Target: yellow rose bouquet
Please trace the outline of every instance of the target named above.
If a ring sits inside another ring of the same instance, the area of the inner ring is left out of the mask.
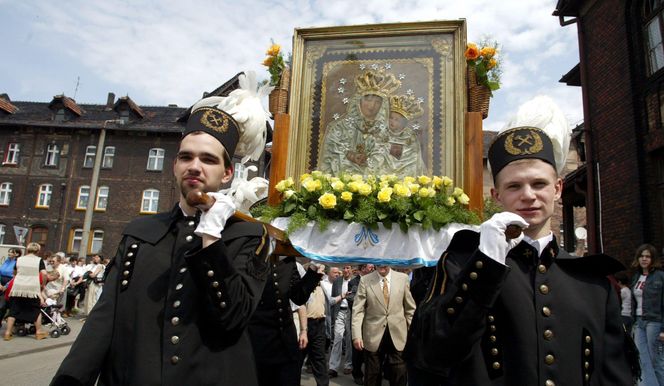
[[[270,86],[278,86],[282,74],[284,70],[286,65],[284,61],[283,55],[281,51],[281,46],[273,41],[270,47],[266,52],[267,57],[264,60],[262,64],[267,67],[270,74]]]
[[[465,53],[466,60],[468,65],[474,68],[477,78],[478,83],[487,87],[492,92],[500,88],[500,77],[502,73],[500,60],[497,54],[499,45],[496,41],[491,42],[483,41],[478,45],[474,43],[468,43]]]
[[[372,176],[350,175],[333,176],[317,171],[301,175],[297,186],[293,177],[277,182],[276,189],[282,195],[283,201],[277,206],[259,206],[251,213],[263,221],[269,222],[278,217],[289,217],[289,225],[285,232],[290,233],[302,227],[311,221],[315,221],[321,231],[325,230],[330,221],[342,220],[359,223],[375,230],[380,222],[389,230],[395,223],[406,233],[411,225],[419,224],[425,229],[433,228],[437,231],[448,223],[478,224],[480,220],[478,215],[468,209],[469,198],[460,187],[455,187],[452,179],[448,177],[411,176],[400,178],[394,175]]]

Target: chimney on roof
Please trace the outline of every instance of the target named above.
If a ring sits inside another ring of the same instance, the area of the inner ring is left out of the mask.
[[[8,102],[12,102],[11,101],[7,93],[4,93],[0,94],[0,99],[3,99]]]
[[[106,106],[106,109],[109,110],[113,109],[113,107],[115,103],[115,95],[113,92],[109,92],[108,94]]]

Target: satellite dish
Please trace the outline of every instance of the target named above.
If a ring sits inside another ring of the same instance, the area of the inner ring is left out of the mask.
[[[574,232],[577,239],[581,240],[585,240],[587,237],[587,231],[585,227],[577,227]]]

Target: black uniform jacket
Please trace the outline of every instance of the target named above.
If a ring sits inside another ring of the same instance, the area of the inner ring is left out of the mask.
[[[263,226],[253,223],[228,221],[220,240],[206,248],[201,249],[201,239],[193,234],[197,223],[195,217],[184,217],[178,205],[172,211],[138,219],[129,224],[125,230],[118,251],[109,267],[102,295],[86,321],[80,334],[55,376],[52,385],[93,385],[99,375],[99,385],[256,385],[254,361],[246,326],[258,303],[265,281],[267,266],[265,259],[268,240]]]
[[[263,291],[261,300],[249,324],[249,331],[257,363],[262,364],[279,364],[292,361],[299,361],[299,355],[298,338],[289,300],[298,305],[304,304],[323,276],[312,269],[307,269],[304,277],[300,277],[294,257],[286,257],[284,260],[271,262],[267,283]]]
[[[620,303],[605,275],[623,268],[622,264],[607,256],[575,257],[558,248],[555,239],[545,248],[539,260],[535,248],[523,241],[508,254],[505,266],[478,252],[479,234],[470,230],[456,233],[450,246],[439,262],[430,291],[415,313],[406,350],[409,364],[436,381],[427,384],[474,386],[493,385],[516,386],[632,385],[632,375],[625,351],[626,340],[620,317]]]

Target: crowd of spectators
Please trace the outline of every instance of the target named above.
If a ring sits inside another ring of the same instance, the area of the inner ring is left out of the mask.
[[[44,251],[38,243],[29,243],[24,251],[20,248],[10,248],[6,256],[0,257],[0,321],[6,321],[4,336],[5,341],[13,339],[17,324],[34,326],[35,338],[39,340],[46,338],[48,334],[42,326],[42,314],[39,310],[51,306],[62,312],[63,317],[71,317],[75,315],[84,316],[90,313],[100,296],[103,289],[104,269],[109,260],[96,253],[88,259],[68,256],[63,252]]]

